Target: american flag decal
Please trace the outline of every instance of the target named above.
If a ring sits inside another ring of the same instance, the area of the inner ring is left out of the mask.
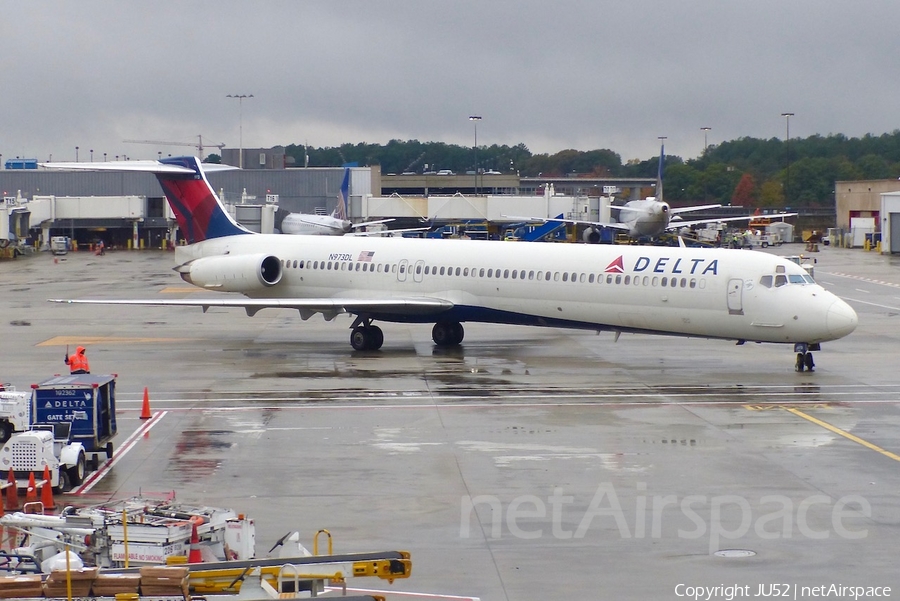
[[[374,251],[362,251],[358,257],[357,261],[362,262],[371,262],[374,255]]]

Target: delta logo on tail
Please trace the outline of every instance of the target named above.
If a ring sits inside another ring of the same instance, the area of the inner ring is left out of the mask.
[[[660,274],[685,275],[718,275],[718,259],[694,258],[678,258],[674,260],[670,257],[660,257],[655,260],[645,256],[641,256],[636,259],[634,266],[631,271],[638,273],[647,271]],[[623,256],[621,255],[606,266],[605,273],[625,273]]]

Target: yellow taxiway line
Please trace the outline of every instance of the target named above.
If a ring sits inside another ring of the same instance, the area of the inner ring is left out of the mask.
[[[809,421],[834,433],[837,434],[896,461],[900,461],[900,456],[884,449],[874,444],[860,438],[852,434],[794,408],[788,407],[784,407],[785,410],[791,413]]]
[[[150,343],[164,343],[183,342],[193,340],[189,338],[170,338],[148,337],[112,337],[90,336],[57,336],[36,344],[40,347],[47,346],[72,346],[73,348],[78,345],[84,346],[104,344],[127,344]]]

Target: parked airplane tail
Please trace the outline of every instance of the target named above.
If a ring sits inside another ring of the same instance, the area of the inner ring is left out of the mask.
[[[336,219],[346,220],[348,219],[349,209],[348,205],[349,199],[349,189],[350,169],[345,167],[344,174],[338,198],[338,205],[336,211],[332,214]]]
[[[182,167],[190,171],[156,171],[155,173],[173,211],[182,233],[190,244],[208,239],[240,234],[248,234],[252,232],[237,224],[228,213],[210,185],[197,157],[186,156],[161,159],[160,164]]]

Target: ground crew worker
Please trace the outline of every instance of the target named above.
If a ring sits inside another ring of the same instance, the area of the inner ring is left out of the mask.
[[[65,363],[70,367],[70,374],[90,374],[90,369],[88,360],[85,354],[86,350],[84,346],[78,346],[74,354],[65,356]]]

